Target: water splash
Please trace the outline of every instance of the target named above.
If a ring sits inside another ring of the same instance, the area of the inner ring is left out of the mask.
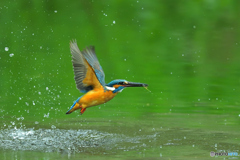
[[[133,150],[142,146],[143,146],[145,140],[153,140],[156,138],[156,134],[152,135],[137,136],[133,137],[129,137],[125,135],[105,132],[101,132],[96,130],[84,130],[82,129],[78,130],[74,130],[56,129],[55,126],[50,129],[40,129],[36,130],[32,129],[6,129],[0,130],[0,149],[19,150],[44,151],[42,152],[58,152],[71,153],[88,152],[97,153],[95,152],[110,151],[111,149],[115,149],[122,150],[120,149],[129,150]],[[126,148],[125,143],[132,144]]]

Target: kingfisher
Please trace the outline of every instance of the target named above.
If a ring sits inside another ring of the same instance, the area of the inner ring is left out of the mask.
[[[107,102],[113,98],[126,87],[146,87],[149,85],[142,83],[130,82],[124,79],[120,79],[114,80],[107,84],[105,84],[105,75],[101,66],[96,56],[94,46],[87,47],[82,51],[79,50],[76,40],[72,40],[74,41],[70,41],[70,49],[72,57],[72,62],[74,73],[74,77],[77,89],[81,92],[85,94],[78,98],[71,107],[65,114],[69,114],[76,110],[80,109],[80,116],[85,112],[86,108],[102,104]]]

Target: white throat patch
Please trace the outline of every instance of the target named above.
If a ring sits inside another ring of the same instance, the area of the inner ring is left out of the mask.
[[[115,89],[116,88],[112,87],[105,86],[107,90],[109,90],[114,91]]]

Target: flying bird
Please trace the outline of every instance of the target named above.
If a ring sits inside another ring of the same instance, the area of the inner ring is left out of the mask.
[[[83,114],[85,112],[86,108],[102,104],[107,102],[114,97],[126,87],[146,87],[149,85],[142,83],[131,82],[122,79],[118,79],[114,80],[107,84],[105,84],[105,75],[101,66],[96,56],[94,46],[90,46],[82,51],[80,51],[77,45],[76,40],[70,41],[70,49],[72,56],[72,61],[74,73],[75,77],[74,77],[76,84],[77,89],[81,92],[85,94],[78,98],[71,107],[65,114],[69,114],[76,110],[81,109],[79,114]]]

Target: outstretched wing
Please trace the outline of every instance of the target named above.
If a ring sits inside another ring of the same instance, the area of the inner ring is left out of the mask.
[[[94,46],[91,46],[87,47],[84,51],[83,49],[82,53],[84,57],[93,69],[97,77],[97,78],[102,86],[105,86],[105,75],[103,70],[99,62],[95,53],[95,51]]]
[[[96,68],[101,68],[101,67],[97,59],[94,49],[92,50],[93,47],[88,48],[81,52],[78,47],[76,41],[72,41],[71,43],[70,41],[70,48],[72,56],[72,61],[75,77],[74,77],[76,84],[77,87],[80,91],[81,92],[85,93],[95,88],[99,88],[103,85],[104,86],[105,85],[104,78],[104,74],[103,70],[100,71]],[[99,79],[97,75],[98,74],[100,74],[97,72],[103,73],[103,77],[101,77],[102,74],[99,75]],[[104,82],[100,83],[100,80]],[[85,52],[84,54],[82,53]],[[98,64],[99,66],[96,65]],[[86,54],[86,58],[85,56]]]

